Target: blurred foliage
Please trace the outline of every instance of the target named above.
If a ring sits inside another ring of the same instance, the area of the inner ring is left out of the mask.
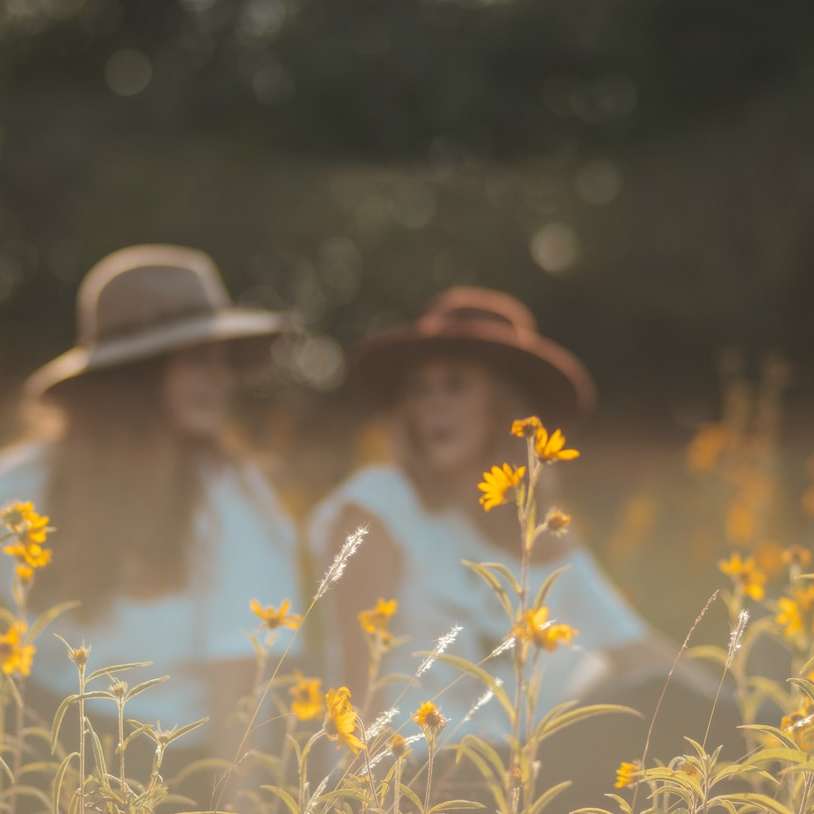
[[[751,349],[779,348],[799,362],[814,337],[811,321],[798,305],[814,292],[807,206],[814,180],[807,157],[814,123],[809,101],[814,72],[811,37],[814,8],[805,0],[769,3],[724,0],[248,0],[0,0],[0,329],[2,370],[13,378],[72,341],[71,302],[80,275],[104,253],[128,242],[165,240],[199,245],[216,255],[234,292],[257,304],[300,307],[313,328],[344,340],[414,313],[433,292],[455,281],[506,287],[533,305],[545,330],[574,347],[596,371],[607,402],[624,411],[642,403],[659,414],[715,387],[713,351],[730,342]]]

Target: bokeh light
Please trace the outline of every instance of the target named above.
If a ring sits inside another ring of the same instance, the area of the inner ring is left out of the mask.
[[[150,83],[153,73],[151,61],[148,56],[141,51],[134,49],[122,49],[113,53],[108,60],[105,67],[105,79],[110,89],[119,96],[135,96],[145,90]]]

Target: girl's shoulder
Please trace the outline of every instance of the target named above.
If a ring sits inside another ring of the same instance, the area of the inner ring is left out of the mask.
[[[379,520],[397,537],[399,530],[409,527],[411,519],[419,516],[422,511],[420,500],[409,478],[396,466],[378,465],[360,468],[338,486],[313,509],[309,521],[309,537],[318,546],[325,541],[339,518],[347,507],[355,507]]]
[[[42,500],[48,467],[48,460],[52,446],[52,442],[22,442],[0,451],[0,503],[6,503],[15,499],[37,501]]]

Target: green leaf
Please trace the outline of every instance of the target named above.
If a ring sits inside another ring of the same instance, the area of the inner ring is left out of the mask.
[[[423,813],[423,803],[415,792],[408,786],[400,783],[400,793],[402,797],[405,797],[411,801],[416,807],[418,811]]]
[[[727,651],[721,647],[709,645],[699,645],[687,649],[686,654],[688,658],[709,660],[721,666],[725,665],[727,661],[728,655]]]
[[[436,656],[437,660],[450,664],[460,670],[481,680],[499,702],[506,712],[511,723],[514,719],[514,708],[505,691],[492,675],[482,668],[466,659],[452,654],[445,653]],[[420,651],[417,655],[425,657],[430,655],[432,651]]]
[[[72,694],[63,699],[58,708],[52,721],[50,740],[51,744],[51,751],[52,755],[56,751],[56,747],[62,723],[70,705],[79,700],[79,694]]]
[[[168,737],[167,742],[168,745],[185,735],[200,728],[209,722],[209,717],[205,717],[196,721],[178,728]]]
[[[282,787],[275,785],[261,785],[260,788],[270,792],[283,802],[292,814],[299,814],[299,805],[289,791]]]
[[[82,605],[77,601],[67,601],[59,604],[45,611],[37,617],[31,626],[29,633],[29,638],[32,642],[36,640],[49,625],[64,613]]]
[[[149,661],[142,661],[140,662],[133,662],[114,665],[98,669],[94,671],[87,677],[86,682],[89,682],[101,677],[138,668],[149,667],[153,663]]]
[[[557,569],[548,576],[541,586],[537,593],[533,607],[535,610],[541,607],[544,603],[548,594],[556,581],[564,572],[570,569],[570,564]]]
[[[164,683],[171,678],[168,674],[160,677],[154,678],[140,683],[129,689],[126,695],[127,701],[147,690],[154,686]]]
[[[538,814],[550,803],[564,791],[572,785],[572,781],[568,780],[560,783],[548,789],[540,795],[537,799],[527,810],[527,814]]]
[[[749,731],[754,731],[763,734],[769,734],[776,738],[788,748],[794,750],[798,749],[797,744],[779,728],[770,725],[754,724],[739,725],[737,728]]]
[[[461,563],[479,576],[493,590],[510,620],[512,617],[512,605],[507,593],[500,582],[497,577],[485,568],[481,564],[467,560],[461,560]]]
[[[108,791],[109,786],[107,778],[107,766],[101,741],[98,735],[86,715],[85,722],[90,735],[91,743],[98,775],[102,786]]]
[[[0,756],[0,768],[9,778],[12,784],[15,780],[14,775],[11,769],[8,765],[6,761]]]
[[[186,765],[173,777],[166,781],[170,787],[176,787],[190,777],[200,772],[211,770],[230,770],[233,766],[231,761],[220,758],[203,758],[193,761]]]
[[[53,783],[52,801],[52,805],[51,809],[54,814],[60,814],[59,809],[59,805],[63,781],[72,759],[79,758],[79,752],[73,752],[66,756],[60,764],[55,775]]]
[[[549,737],[556,732],[566,727],[595,716],[609,714],[627,714],[642,718],[642,714],[633,708],[621,705],[609,704],[596,704],[576,708],[550,719],[542,721],[535,730],[534,736],[541,740]]]
[[[474,735],[466,735],[462,740],[463,743],[469,744],[491,763],[495,771],[498,778],[502,778],[506,771],[504,764],[498,752],[493,746],[483,739]]]
[[[708,802],[708,807],[712,807],[716,804],[721,804],[723,800],[739,805],[747,805],[762,806],[765,811],[775,812],[773,814],[793,814],[792,810],[767,795],[749,792],[722,795],[712,798]]]
[[[480,562],[481,566],[490,570],[495,571],[504,577],[518,597],[521,593],[521,588],[520,584],[515,576],[508,567],[501,563],[497,562]]]
[[[435,805],[428,810],[428,814],[440,814],[440,812],[462,810],[477,810],[485,808],[484,804],[479,802],[464,800],[449,800]]]

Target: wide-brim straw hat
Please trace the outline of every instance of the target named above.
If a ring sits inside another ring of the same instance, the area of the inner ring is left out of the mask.
[[[60,386],[95,372],[141,361],[205,343],[271,338],[291,330],[294,323],[289,315],[261,309],[238,307],[232,303],[214,261],[202,251],[182,246],[151,244],[127,247],[105,257],[90,270],[81,283],[77,299],[77,318],[78,336],[76,345],[35,371],[27,380],[25,390],[29,397],[53,396]]]
[[[442,355],[466,356],[490,365],[502,376],[514,382],[529,398],[531,408],[546,420],[561,420],[591,413],[596,403],[596,390],[591,375],[576,356],[557,342],[540,334],[533,314],[522,302],[504,292],[474,287],[455,287],[447,290],[434,299],[415,323],[371,336],[360,345],[356,358],[356,372],[360,386],[380,404],[392,403],[399,395],[403,373],[419,360]]]

